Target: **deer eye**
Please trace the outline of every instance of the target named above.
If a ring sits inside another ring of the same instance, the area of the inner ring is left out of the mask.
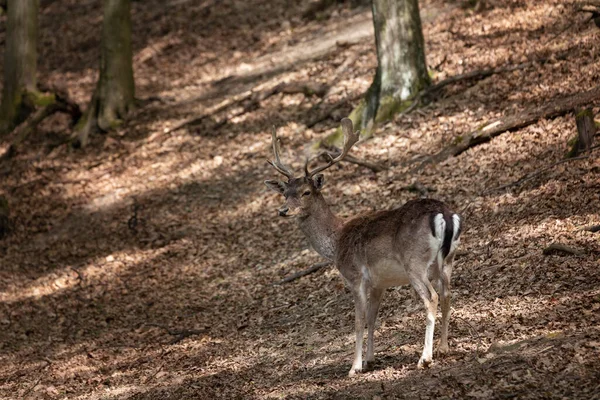
[[[308,190],[306,191],[302,194],[303,197],[306,196],[310,195],[312,193]]]

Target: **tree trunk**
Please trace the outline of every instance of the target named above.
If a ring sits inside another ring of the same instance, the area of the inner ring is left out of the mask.
[[[106,131],[119,125],[122,121],[133,108],[135,101],[135,89],[132,60],[130,0],[105,0],[99,77],[98,83],[87,111],[77,125],[75,131],[76,139],[82,147],[88,143],[89,134],[97,130]]]
[[[595,124],[593,112],[591,108],[585,108],[587,109],[577,110],[575,115],[578,134],[572,141],[572,146],[567,156],[570,157],[575,157],[591,148],[593,144],[593,140],[597,129]]]
[[[0,195],[0,240],[9,232],[9,215],[10,215],[8,202],[4,196]]]
[[[39,5],[38,0],[9,0],[8,5],[6,49],[4,63],[4,85],[2,93],[2,100],[0,106],[0,135],[8,132],[25,119],[33,109],[36,102],[37,90],[36,74],[37,70],[37,53],[38,13]]]
[[[373,82],[366,95],[365,100],[355,109],[350,117],[356,126],[360,126],[363,131],[370,131],[375,123],[391,119],[394,115],[410,105],[410,99],[431,83],[427,70],[424,47],[424,41],[419,11],[418,0],[372,0],[372,8],[378,61],[378,65]]]

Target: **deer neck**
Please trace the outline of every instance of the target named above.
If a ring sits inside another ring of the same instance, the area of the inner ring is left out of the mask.
[[[330,260],[334,259],[336,253],[338,236],[340,230],[343,224],[342,219],[338,217],[331,211],[329,206],[321,194],[317,193],[313,204],[307,215],[299,219],[300,228],[306,236],[314,250],[322,256]]]

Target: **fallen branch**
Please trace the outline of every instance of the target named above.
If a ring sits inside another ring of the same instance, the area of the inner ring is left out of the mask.
[[[549,255],[557,253],[565,253],[580,256],[586,255],[583,250],[574,248],[560,243],[552,243],[542,251],[544,255]]]
[[[385,166],[362,159],[350,155],[346,155],[346,157],[341,161],[354,164],[370,169],[375,173],[387,170]],[[333,146],[323,146],[321,147],[325,147],[326,150],[315,156],[315,158],[328,156],[335,158],[341,153],[340,149]],[[330,161],[328,157],[326,157],[326,161]]]
[[[384,166],[380,164],[367,161],[350,155],[346,155],[346,157],[341,161],[344,162],[354,164],[367,168],[371,170],[375,173],[376,173],[383,171],[388,169]]]
[[[511,131],[525,127],[545,118],[554,118],[569,113],[575,108],[600,102],[600,85],[588,91],[582,93],[578,93],[558,100],[551,100],[550,104],[537,107],[512,116],[501,118],[489,123],[474,131],[464,136],[457,137],[454,144],[447,147],[436,154],[428,157],[410,172],[415,172],[421,169],[426,165],[443,161],[453,156],[457,156],[469,149],[483,143],[489,142],[495,137],[507,131]]]
[[[324,267],[331,265],[331,261],[326,261],[317,263],[307,269],[298,272],[293,274],[274,284],[275,285],[279,285],[291,282],[298,279],[302,277],[313,273],[319,270]]]
[[[590,155],[585,155],[587,156],[582,156],[569,158],[561,160],[557,162],[551,164],[533,173],[530,173],[525,175],[516,181],[506,184],[484,191],[481,195],[485,195],[496,191],[506,189],[510,187],[517,186],[525,182],[533,179],[541,175],[545,172],[549,170],[558,165],[569,162],[579,160],[588,159]]]
[[[412,100],[412,104],[408,108],[401,112],[401,114],[407,114],[411,112],[421,104],[421,102],[429,96],[449,85],[463,81],[474,80],[481,80],[493,75],[508,72],[524,69],[533,66],[537,63],[542,64],[546,63],[549,59],[549,57],[539,59],[518,64],[472,71],[447,78],[428,87],[419,92]],[[564,51],[554,56],[554,59],[559,60],[567,59],[568,51]]]
[[[17,146],[21,144],[35,129],[44,119],[58,111],[59,111],[59,107],[55,104],[50,104],[52,105],[45,106],[39,109],[13,131],[14,139],[6,151],[0,157],[0,161],[3,161],[14,156],[17,151]]]
[[[600,232],[600,225],[594,225],[586,227],[585,227],[580,230],[588,231],[594,233]]]
[[[167,131],[167,135],[190,125],[197,125],[206,118],[216,114],[226,109],[247,102],[243,106],[243,110],[234,115],[238,116],[257,108],[260,102],[278,93],[291,94],[303,93],[306,96],[316,95],[319,97],[323,97],[329,89],[329,85],[317,82],[302,81],[298,82],[280,83],[264,90],[258,90],[258,87],[254,88],[234,97],[228,98],[216,105],[208,109],[201,115],[183,121]],[[221,125],[225,124],[221,121]]]

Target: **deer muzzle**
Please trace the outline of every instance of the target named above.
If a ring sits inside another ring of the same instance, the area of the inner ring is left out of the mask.
[[[279,216],[283,217],[287,217],[288,216],[289,208],[287,205],[286,206],[282,206],[282,207],[278,209],[278,212]]]

